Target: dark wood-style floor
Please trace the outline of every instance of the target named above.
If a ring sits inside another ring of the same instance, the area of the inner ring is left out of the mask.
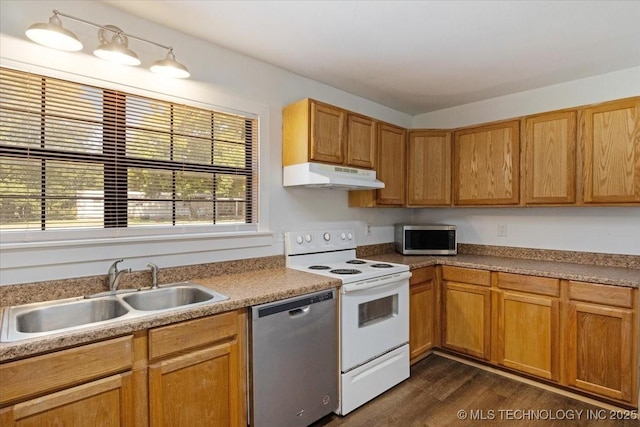
[[[557,426],[638,427],[640,422],[635,420],[621,420],[613,418],[610,411],[455,361],[436,355],[432,355],[411,367],[411,378],[344,417],[332,414],[315,423],[313,427],[330,426],[368,426],[426,426],[430,427],[457,426],[533,426],[548,427]],[[464,415],[459,415],[459,411],[464,411]],[[532,417],[544,418],[536,420]]]

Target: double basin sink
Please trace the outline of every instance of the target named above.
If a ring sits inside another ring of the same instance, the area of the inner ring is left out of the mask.
[[[182,282],[151,289],[131,291],[81,298],[75,298],[8,307],[4,311],[0,333],[0,342],[10,342],[63,332],[80,330],[100,325],[107,325],[111,322],[133,319],[152,314],[172,311],[173,310],[227,300],[228,297],[205,287],[189,282]]]

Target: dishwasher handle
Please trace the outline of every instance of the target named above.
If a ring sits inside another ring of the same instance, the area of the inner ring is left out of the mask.
[[[289,317],[293,319],[296,318],[302,317],[306,315],[310,312],[311,307],[312,306],[308,305],[306,306],[301,308],[297,308],[289,311]]]
[[[292,318],[301,317],[308,313],[312,305],[335,299],[335,290],[328,290],[306,295],[300,297],[296,297],[252,307],[252,315],[253,321],[272,315],[285,312]]]

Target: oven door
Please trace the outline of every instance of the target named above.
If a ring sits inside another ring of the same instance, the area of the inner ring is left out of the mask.
[[[409,339],[409,284],[410,272],[403,272],[366,281],[343,285],[341,289],[340,309],[341,323],[340,329],[341,361],[341,372],[346,372],[378,356],[407,343]]]

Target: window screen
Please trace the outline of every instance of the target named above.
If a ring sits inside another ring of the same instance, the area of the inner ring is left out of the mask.
[[[43,230],[65,228],[103,228],[166,225],[257,223],[258,178],[257,119],[219,112],[4,68],[0,68],[0,229],[5,230]]]

